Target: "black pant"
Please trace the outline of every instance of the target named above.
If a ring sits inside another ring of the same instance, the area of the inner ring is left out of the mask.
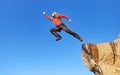
[[[61,36],[56,32],[61,32],[59,31],[63,30],[68,33],[75,37],[76,38],[80,40],[82,39],[78,34],[68,29],[66,25],[64,24],[59,25],[61,26],[56,26],[56,27],[51,29],[50,32],[57,38],[61,38]]]

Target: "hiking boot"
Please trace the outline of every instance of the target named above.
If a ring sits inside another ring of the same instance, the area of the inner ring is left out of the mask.
[[[83,39],[82,38],[78,39],[82,42],[83,42]]]
[[[61,40],[62,38],[61,37],[57,37],[56,40],[57,41]]]

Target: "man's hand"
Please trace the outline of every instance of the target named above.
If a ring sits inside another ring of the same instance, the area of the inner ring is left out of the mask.
[[[72,20],[70,19],[67,21],[72,22]]]
[[[47,12],[43,12],[43,15],[47,14],[45,13]]]

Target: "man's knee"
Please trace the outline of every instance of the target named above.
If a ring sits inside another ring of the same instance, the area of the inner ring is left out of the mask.
[[[70,34],[74,34],[73,33],[71,30],[67,29],[66,32]]]
[[[78,35],[74,32],[69,30],[67,31],[66,32],[74,36]]]
[[[50,30],[51,33],[55,31],[54,30],[53,28],[51,29]]]

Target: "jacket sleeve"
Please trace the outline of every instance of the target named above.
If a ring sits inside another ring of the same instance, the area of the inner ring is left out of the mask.
[[[52,17],[49,16],[45,14],[44,15],[47,19],[52,20]]]
[[[68,20],[71,19],[66,16],[61,14],[60,15],[61,18],[64,18]]]

